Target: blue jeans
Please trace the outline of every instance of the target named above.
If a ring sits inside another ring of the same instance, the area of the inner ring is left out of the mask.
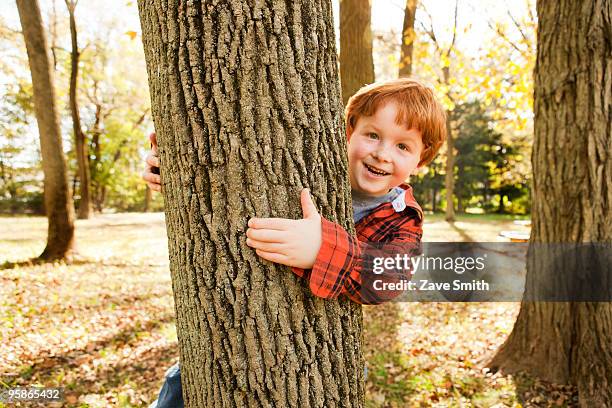
[[[160,392],[157,400],[151,404],[149,408],[184,408],[184,403],[182,394],[182,390],[180,374],[180,368],[179,363],[177,363],[167,370],[165,380]]]
[[[169,368],[166,374],[165,381],[161,389],[157,400],[151,404],[149,408],[184,408],[184,403],[182,395],[182,390],[180,374],[180,368],[179,363],[177,363]],[[367,378],[368,374],[367,364],[364,367],[364,382]]]

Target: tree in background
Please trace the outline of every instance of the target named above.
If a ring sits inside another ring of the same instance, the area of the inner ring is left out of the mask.
[[[38,177],[40,162],[27,157],[27,153],[23,143],[28,137],[27,129],[30,124],[30,116],[34,115],[32,88],[31,82],[27,82],[20,79],[13,83],[6,84],[4,94],[0,96],[0,132],[2,139],[0,146],[0,212],[20,213],[27,212],[33,212],[39,214],[44,214],[44,208],[42,182]]]
[[[441,155],[438,155],[429,165],[410,179],[410,183],[414,190],[415,197],[419,203],[423,203],[422,208],[434,212],[439,210],[440,193],[444,187],[444,181],[443,172],[445,161]]]
[[[65,0],[68,9],[70,22],[71,46],[71,73],[70,78],[69,101],[73,125],[73,129],[75,144],[75,151],[78,168],[79,188],[79,203],[77,215],[78,219],[89,219],[91,210],[90,177],[88,147],[85,134],[82,130],[77,92],[78,88],[79,66],[80,51],[78,45],[77,30],[75,16],[75,10],[78,0]]]
[[[130,44],[134,39],[125,39],[115,34],[115,41],[123,44],[123,52],[119,56],[106,44],[104,39],[112,35],[107,31],[92,42],[91,51],[84,55],[83,84],[84,96],[90,103],[85,110],[90,122],[88,126],[91,182],[92,199],[96,211],[101,212],[118,191],[124,189],[120,187],[134,173],[132,168],[126,172],[121,171],[139,161],[139,148],[144,137],[144,125],[149,116],[148,97],[143,94],[143,84],[139,84],[135,78],[130,78],[129,69],[119,58],[124,60],[127,55],[137,57],[130,52]],[[134,194],[129,192],[131,182],[122,193],[123,202],[114,202],[114,207],[123,210],[141,209],[144,205],[142,189],[132,186],[137,193],[138,201],[134,202]],[[110,27],[108,31],[113,31],[114,27]]]
[[[140,211],[145,207],[146,190],[139,176],[143,151],[149,147],[144,142],[146,133],[151,127],[149,99],[142,46],[137,33],[118,16],[100,12],[96,24],[79,24],[79,41],[88,44],[80,50],[77,95],[81,127],[88,145],[91,204],[97,212],[110,209],[117,211]],[[24,104],[31,96],[30,78],[24,78],[22,68],[27,59],[21,33],[11,29],[0,20],[2,35],[0,39],[0,72],[11,80],[0,89],[2,127],[12,128],[0,134],[0,153],[7,183],[0,182],[0,211],[39,212],[43,195],[40,153],[32,142],[30,123],[34,122],[33,111],[24,109]],[[69,100],[69,87],[72,68],[70,45],[70,17],[66,6],[49,9],[51,38],[55,37],[56,71],[55,69],[57,99],[66,103],[59,103],[61,131],[67,136],[62,141],[67,148],[68,173],[78,194],[78,168]],[[154,211],[160,210],[163,201],[161,195],[153,195],[149,208]],[[96,7],[103,7],[92,4],[84,12],[82,21],[87,21],[87,15],[97,12]],[[16,187],[14,200],[3,185]],[[19,135],[9,140],[9,135]]]
[[[455,166],[455,193],[457,200],[457,213],[464,213],[470,199],[486,195],[484,191],[489,184],[489,164],[493,161],[495,148],[500,143],[501,135],[488,126],[490,121],[479,101],[457,104],[453,110],[451,119],[456,137],[455,147],[457,151]]]
[[[47,244],[40,258],[47,260],[60,259],[70,256],[73,249],[74,237],[74,211],[68,184],[65,158],[62,148],[58,113],[56,107],[53,74],[39,6],[37,0],[17,0],[17,5],[27,51],[32,79],[35,111],[39,129],[44,178],[45,207],[48,220],[48,231]]]
[[[451,125],[452,107],[455,103],[455,99],[451,91],[451,58],[457,54],[455,47],[457,36],[458,4],[458,0],[455,0],[454,17],[451,42],[446,46],[442,45],[435,33],[433,26],[433,19],[428,13],[430,26],[424,30],[431,40],[435,49],[438,61],[440,62],[441,75],[438,80],[445,89],[444,95],[446,99],[446,105],[451,107],[447,109],[447,127],[445,179],[446,199],[446,208],[445,217],[446,221],[452,222],[455,220],[454,201],[454,183],[455,151],[453,130]]]
[[[340,72],[342,91],[342,97],[344,106],[353,94],[364,85],[374,82],[375,78],[372,51],[371,8],[370,0],[340,0]]]
[[[153,112],[159,145],[179,343],[183,392],[187,407],[227,406],[360,407],[364,404],[363,359],[361,345],[361,308],[352,302],[315,299],[287,268],[261,261],[244,241],[249,217],[302,217],[298,200],[300,189],[308,185],[324,217],[335,221],[352,231],[351,201],[347,170],[346,138],[342,123],[342,108],[331,1],[294,1],[274,0],[254,5],[247,1],[231,2],[225,7],[203,6],[189,2],[140,0],[139,7]]]
[[[533,203],[531,245],[559,243],[573,244],[578,248],[586,243],[608,244],[607,263],[609,267],[609,245],[612,241],[610,222],[612,218],[612,157],[610,150],[612,103],[612,44],[609,40],[611,33],[612,1],[562,0],[557,2],[537,1],[538,27],[537,58],[535,72],[535,132],[532,158],[533,172]],[[537,302],[523,301],[512,333],[489,366],[509,373],[524,370],[550,381],[560,383],[571,382],[578,385],[580,405],[584,407],[612,406],[612,350],[609,345],[612,334],[612,302]],[[528,256],[526,294],[541,284],[548,288],[566,287],[581,280],[588,281],[590,270],[598,266],[596,258],[588,258],[586,267],[578,269],[576,259],[569,259],[552,273],[547,272],[547,258]],[[609,290],[612,270],[608,267],[594,284]]]
[[[512,200],[528,195],[526,181],[520,174],[523,157],[520,153],[522,147],[516,144],[516,140],[512,143],[505,142],[502,134],[494,129],[492,117],[485,109],[481,101],[476,101],[457,104],[453,110],[452,119],[452,124],[456,137],[455,145],[457,152],[455,167],[455,193],[457,200],[457,211],[462,214],[469,204],[474,204],[479,200],[481,209],[489,209],[492,196],[499,195],[499,202],[497,212],[502,214],[506,210],[504,203],[506,198]],[[519,207],[515,205],[515,211],[520,211]]]
[[[531,142],[533,135],[532,131],[533,123],[533,73],[536,55],[537,18],[535,14],[535,2],[531,0],[524,0],[524,7],[525,13],[520,17],[514,16],[510,10],[506,10],[506,22],[486,20],[493,36],[488,47],[474,72],[474,76],[481,79],[475,87],[485,105],[489,106],[492,117],[497,123],[498,127],[515,134],[521,139],[527,136]],[[527,168],[529,174],[532,168]]]
[[[402,32],[401,41],[398,77],[409,77],[412,73],[414,41],[416,37],[416,33],[414,27],[418,0],[406,0]]]

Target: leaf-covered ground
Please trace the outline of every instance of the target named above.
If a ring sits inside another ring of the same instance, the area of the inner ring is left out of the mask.
[[[80,407],[145,407],[155,398],[167,368],[178,359],[173,303],[168,267],[165,227],[162,214],[109,214],[76,223],[80,257],[72,264],[14,265],[43,251],[47,223],[44,218],[0,217],[0,387],[30,386],[65,387],[66,401],[55,406]],[[513,377],[488,373],[482,366],[510,332],[518,310],[518,303],[395,303],[364,308],[365,350],[369,372],[367,386],[367,407],[445,407],[574,406],[576,397],[572,388],[543,383],[525,376]],[[521,230],[506,218],[467,217],[452,225],[431,216],[425,228],[425,239],[431,241],[451,241],[458,240],[495,241],[501,229]]]

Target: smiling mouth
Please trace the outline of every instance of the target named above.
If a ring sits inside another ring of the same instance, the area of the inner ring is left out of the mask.
[[[371,166],[365,163],[364,164],[364,165],[368,171],[376,175],[381,176],[385,176],[391,174],[389,173]]]

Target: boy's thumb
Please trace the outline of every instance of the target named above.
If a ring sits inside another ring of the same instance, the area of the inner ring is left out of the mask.
[[[301,192],[301,203],[303,214],[303,218],[309,218],[314,215],[318,215],[318,212],[313,202],[308,189],[304,188]]]
[[[153,132],[149,135],[149,139],[151,143],[151,147],[157,149],[157,145],[156,134],[157,133]]]

